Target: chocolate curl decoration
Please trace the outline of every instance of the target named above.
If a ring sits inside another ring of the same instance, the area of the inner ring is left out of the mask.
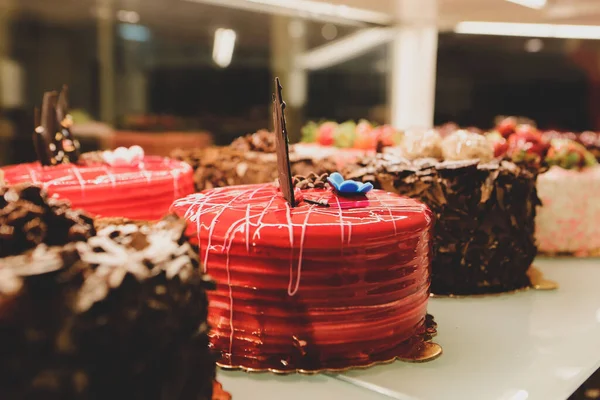
[[[34,143],[38,159],[42,165],[47,166],[58,164],[54,155],[56,149],[52,141],[53,134],[56,130],[57,125],[55,108],[56,109],[57,92],[45,92],[43,100],[41,114],[36,109],[35,116],[36,122],[35,120],[36,127],[34,133]]]
[[[296,205],[292,180],[291,167],[289,157],[288,137],[286,128],[285,113],[284,115],[285,103],[282,99],[282,87],[280,83],[279,78],[275,78],[275,93],[273,96],[274,105],[273,109],[274,127],[276,139],[276,148],[278,168],[278,176],[280,187],[284,197],[293,208]]]
[[[80,152],[79,154],[80,144],[73,136],[70,130],[72,123],[72,119],[68,112],[69,111],[68,94],[68,86],[64,84],[59,96],[56,107],[56,112],[57,120],[60,125],[60,131],[57,131],[54,136],[54,143],[56,147],[57,159],[58,163],[75,163],[79,160]]]

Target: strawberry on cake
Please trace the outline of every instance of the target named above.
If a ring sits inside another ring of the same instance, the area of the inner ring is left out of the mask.
[[[361,120],[357,123],[351,120],[341,123],[330,121],[320,123],[310,122],[302,128],[302,142],[293,146],[293,151],[299,154],[326,157],[332,157],[336,160],[338,168],[342,168],[346,164],[353,161],[362,156],[371,155],[385,147],[393,146],[397,144],[403,135],[390,125],[377,126],[365,120]]]

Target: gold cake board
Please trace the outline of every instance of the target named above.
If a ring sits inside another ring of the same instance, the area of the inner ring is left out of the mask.
[[[302,369],[294,369],[284,370],[272,368],[254,368],[241,365],[233,365],[217,362],[217,366],[225,370],[239,370],[250,373],[269,372],[276,374],[283,375],[297,373],[307,375],[312,375],[320,373],[338,373],[345,372],[352,369],[363,369],[378,365],[391,363],[397,360],[407,362],[412,362],[417,363],[431,361],[439,357],[442,353],[442,348],[439,344],[432,342],[432,338],[437,335],[437,325],[432,315],[427,314],[425,318],[424,327],[423,331],[402,343],[413,342],[405,348],[399,347],[393,356],[363,364],[341,368],[326,368],[310,370]]]
[[[530,280],[530,285],[512,290],[500,292],[489,293],[467,294],[431,294],[431,297],[440,298],[449,298],[484,297],[499,296],[521,292],[523,292],[531,289],[534,290],[546,291],[555,290],[559,288],[558,282],[553,281],[545,278],[541,271],[534,266],[531,266],[527,272],[527,274]]]

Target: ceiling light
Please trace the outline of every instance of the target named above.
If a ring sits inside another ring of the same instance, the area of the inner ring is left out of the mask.
[[[118,31],[121,38],[128,41],[137,42],[146,42],[150,40],[151,36],[150,30],[146,27],[141,25],[124,23],[118,25]]]
[[[185,0],[191,2],[209,4],[257,12],[262,12],[287,16],[294,17],[300,16],[306,18],[345,25],[357,25],[368,24],[387,25],[393,22],[393,17],[389,14],[366,9],[328,3],[324,1],[306,0]]]
[[[288,30],[289,36],[296,39],[300,38],[305,35],[305,26],[304,22],[296,19],[290,22],[288,26]]]
[[[307,12],[316,15],[320,15],[343,18],[375,23],[381,23],[388,22],[388,17],[378,12],[341,5],[337,5],[321,1],[307,0],[297,0],[293,1],[285,0],[247,0],[248,2],[286,8],[301,12]]]
[[[596,40],[600,39],[600,26],[584,25],[535,24],[523,23],[480,22],[478,21],[467,21],[459,23],[455,27],[454,32],[461,34],[508,36],[546,38],[581,39],[591,39]]]
[[[123,10],[119,10],[117,13],[117,19],[122,22],[133,24],[135,24],[139,22],[140,18],[139,14],[137,12],[133,11]]]
[[[540,52],[543,48],[544,44],[542,40],[537,38],[533,38],[528,40],[525,42],[525,49],[527,52],[534,53]]]
[[[323,45],[306,52],[296,57],[296,64],[301,68],[311,70],[317,70],[330,67],[352,59],[365,53],[377,46],[389,42],[398,32],[393,28],[371,28],[359,31],[332,42]]]
[[[321,32],[322,36],[327,40],[332,40],[336,37],[338,32],[336,26],[332,24],[328,23],[322,26]]]
[[[214,42],[213,49],[212,57],[214,61],[219,67],[224,68],[230,65],[234,49],[236,37],[236,32],[230,29],[219,28],[215,32]]]
[[[547,3],[547,0],[506,0],[506,1],[523,6],[534,9],[541,9],[545,7]]]

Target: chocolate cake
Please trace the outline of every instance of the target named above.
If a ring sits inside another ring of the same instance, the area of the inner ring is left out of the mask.
[[[480,163],[478,159],[461,161],[442,161],[424,158],[411,161],[392,155],[377,155],[348,167],[345,177],[371,183],[377,188],[419,199],[430,207],[436,217],[433,240],[435,251],[432,266],[432,294],[477,294],[510,291],[531,285],[527,273],[536,254],[534,235],[534,223],[536,207],[539,203],[535,186],[536,178],[535,173],[506,160]]]
[[[86,240],[95,234],[93,220],[83,212],[71,209],[68,203],[47,198],[45,192],[39,187],[26,184],[22,184],[12,187],[0,187],[0,257],[4,257],[19,254],[42,243],[51,246],[65,245],[70,242]]]
[[[208,348],[207,300],[206,291],[214,285],[200,270],[196,251],[184,235],[185,222],[172,216],[154,224],[130,223],[123,221],[99,221],[95,228],[90,218],[46,197],[38,187],[23,186],[1,190],[0,215],[2,230],[0,237],[0,350],[0,399],[145,399],[202,400],[211,399],[216,366]]]
[[[195,171],[194,179],[197,191],[219,187],[237,185],[267,183],[275,181],[277,177],[277,157],[275,151],[275,135],[271,132],[262,130],[255,133],[238,138],[231,145],[223,147],[211,147],[203,149],[179,149],[170,154],[172,158],[184,161],[191,165]],[[293,175],[307,175],[312,172],[321,173],[336,169],[334,161],[327,158],[313,158],[290,151],[290,161]]]

